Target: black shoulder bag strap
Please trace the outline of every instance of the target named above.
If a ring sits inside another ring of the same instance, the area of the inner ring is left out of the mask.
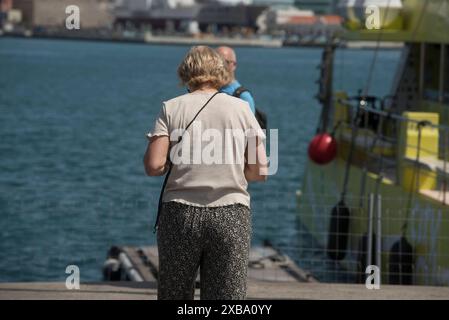
[[[171,162],[170,161],[168,170],[165,176],[165,177],[161,190],[158,203],[158,208],[153,232],[155,233],[157,231],[160,214],[162,207],[162,201],[163,195],[165,191],[166,185],[171,172],[173,166]],[[214,97],[221,92],[215,92],[200,109],[193,118],[188,124],[184,130],[185,133],[187,130],[192,124],[196,119],[198,116]],[[183,135],[181,135],[178,139],[178,141],[172,147],[172,148],[179,144],[182,140]]]
[[[259,109],[257,108],[255,108],[255,116],[261,128],[266,130],[267,128],[267,118],[266,114]],[[245,92],[250,92],[248,89],[242,86],[240,86],[234,91],[232,95],[235,97],[240,98],[241,94]]]
[[[249,90],[242,86],[238,87],[233,93],[232,96],[239,98],[240,98],[241,94],[245,92],[249,92]]]

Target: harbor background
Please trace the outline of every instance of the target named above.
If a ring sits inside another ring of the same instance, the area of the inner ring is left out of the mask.
[[[157,43],[197,43],[210,44],[219,41],[235,45],[278,47],[283,45],[294,46],[299,45],[322,46],[342,30],[342,19],[337,13],[337,0],[316,0],[312,1],[290,0],[284,1],[254,0],[75,0],[0,0],[0,35],[10,36],[43,37]]]
[[[110,246],[116,244],[142,246],[156,243],[152,227],[161,179],[145,177],[141,160],[146,144],[144,135],[151,127],[162,101],[186,92],[177,84],[176,69],[188,47],[78,41],[5,38],[0,38],[0,171],[0,282],[65,280],[65,267],[71,263],[80,266],[82,281],[101,281],[101,268]],[[320,48],[248,48],[238,47],[237,52],[239,60],[238,79],[254,93],[257,106],[267,113],[270,128],[279,128],[279,171],[264,184],[251,186],[253,214],[253,243],[258,244],[267,239],[285,252],[301,266],[307,261],[315,261],[315,265],[305,265],[323,281],[345,280],[330,277],[322,251],[301,250],[313,247],[296,214],[296,191],[300,189],[307,146],[318,121],[320,106],[314,97],[318,90],[315,81],[319,76]],[[335,87],[356,93],[368,76],[363,72],[374,56],[372,51],[346,49],[339,51],[336,60]],[[383,50],[379,53],[377,69],[373,79],[372,93],[384,96],[390,87],[392,74],[382,72],[396,68],[400,53],[396,50]]]

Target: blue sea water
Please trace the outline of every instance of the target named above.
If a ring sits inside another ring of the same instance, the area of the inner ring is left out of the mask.
[[[176,68],[189,47],[29,39],[0,38],[0,281],[54,281],[66,279],[65,267],[73,263],[80,267],[82,281],[101,281],[101,268],[110,245],[146,245],[155,243],[155,235],[151,232],[162,178],[146,178],[141,160],[147,144],[144,134],[151,128],[163,101],[185,92],[178,84]],[[236,48],[239,60],[238,78],[254,95],[257,106],[267,113],[270,127],[279,129],[279,171],[264,184],[250,186],[253,214],[253,241],[255,245],[267,239],[277,246],[285,248],[299,264],[308,259],[295,247],[308,242],[297,228],[295,191],[300,188],[308,143],[313,136],[321,109],[315,98],[321,53],[321,49],[299,48]],[[373,57],[373,51],[345,50],[338,53],[336,60],[335,89],[346,89],[355,94],[366,82],[368,69]],[[384,95],[388,92],[400,51],[380,51],[371,93]]]

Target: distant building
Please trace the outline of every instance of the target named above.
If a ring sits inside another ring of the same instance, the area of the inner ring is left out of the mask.
[[[114,5],[115,9],[114,8],[115,14],[122,15],[127,12],[128,13],[143,12],[154,9],[174,8],[183,7],[190,7],[196,4],[196,0],[113,0]]]
[[[227,6],[232,5],[249,5],[253,4],[253,0],[213,0],[208,2],[217,2]]]
[[[150,29],[154,31],[165,31],[169,32],[180,31],[187,31],[194,27],[192,26],[197,24],[197,19],[201,6],[190,6],[188,7],[178,7],[174,8],[166,7],[161,7],[152,9],[145,11],[139,11],[129,12],[125,14],[117,14],[115,18],[114,25],[115,29],[136,29],[141,30]]]
[[[167,1],[168,5],[170,8],[185,7],[193,6],[198,3],[194,0],[149,0],[152,1]]]
[[[231,30],[242,29],[249,30],[252,32],[257,32],[258,27],[256,22],[261,13],[269,7],[262,5],[239,5],[205,4],[199,12],[198,21],[201,31],[207,31],[211,29],[214,32],[233,31]]]
[[[82,29],[106,28],[112,26],[113,18],[111,10],[113,4],[113,0],[31,0],[13,0],[13,8],[22,11],[23,25],[28,28],[43,27],[65,27],[65,22],[67,15],[65,11],[67,6],[72,5],[77,5],[80,9],[80,23]]]
[[[294,6],[302,10],[310,10],[314,12],[315,14],[319,15],[323,15],[334,14],[336,11],[336,7],[338,0],[294,0]]]
[[[12,9],[13,0],[0,0],[0,12],[7,12]]]
[[[13,9],[13,0],[0,0],[0,29],[2,29],[6,31],[11,31],[13,28],[14,24],[20,23],[22,19],[22,16],[20,11],[16,10]]]
[[[174,7],[166,6],[155,6],[154,1],[148,10],[117,13],[114,24],[116,28],[130,28],[143,29],[150,28],[154,31],[173,32],[183,32],[192,33],[194,29],[202,32],[223,33],[228,33],[244,31],[243,33],[254,33],[257,29],[256,23],[258,16],[268,7],[263,5],[225,5],[217,2],[207,1],[207,3],[202,3],[190,6],[178,6]]]
[[[7,12],[11,9],[12,5],[12,0],[7,1],[1,0],[0,1],[0,33],[7,19]]]
[[[149,9],[150,7],[151,1],[145,0],[114,0],[113,3],[114,10],[114,14],[123,14],[132,12],[145,11]]]
[[[277,6],[273,6],[263,12],[261,16],[259,17],[258,22],[260,28],[259,31],[265,33],[271,34],[275,34],[281,31],[285,30],[285,26],[289,24],[296,19],[296,20],[307,21],[306,24],[312,24],[316,23],[317,19],[313,12],[309,10],[300,10],[292,6],[279,5]]]
[[[314,38],[321,37],[328,38],[341,28],[342,18],[336,15],[315,15],[313,11],[309,10],[300,10],[292,6],[274,6],[267,10],[259,17],[258,22],[260,28],[260,32],[277,36],[289,36],[294,35],[302,37]]]
[[[320,38],[327,39],[331,37],[337,33],[341,28],[343,19],[339,16],[335,15],[320,15],[322,16],[308,17],[295,17],[291,19],[288,23],[284,25],[283,30],[289,35],[298,35],[303,37],[314,38]]]

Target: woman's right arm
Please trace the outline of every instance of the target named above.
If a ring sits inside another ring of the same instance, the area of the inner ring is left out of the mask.
[[[249,139],[246,150],[245,155],[245,167],[244,171],[245,177],[248,182],[261,181],[263,182],[267,180],[268,168],[268,164],[265,147],[260,138],[256,136]],[[252,156],[247,155],[252,152],[253,152]]]
[[[149,142],[143,159],[145,171],[147,175],[152,176],[161,176],[166,172],[167,158],[169,150],[170,141],[169,140],[169,133],[167,116],[164,102],[163,105],[155,122],[154,128],[151,132],[147,134],[147,138],[149,138]]]
[[[150,176],[160,176],[164,174],[166,170],[167,158],[168,153],[169,149],[169,136],[153,136],[148,144],[147,149],[144,156],[144,165],[146,174]]]

